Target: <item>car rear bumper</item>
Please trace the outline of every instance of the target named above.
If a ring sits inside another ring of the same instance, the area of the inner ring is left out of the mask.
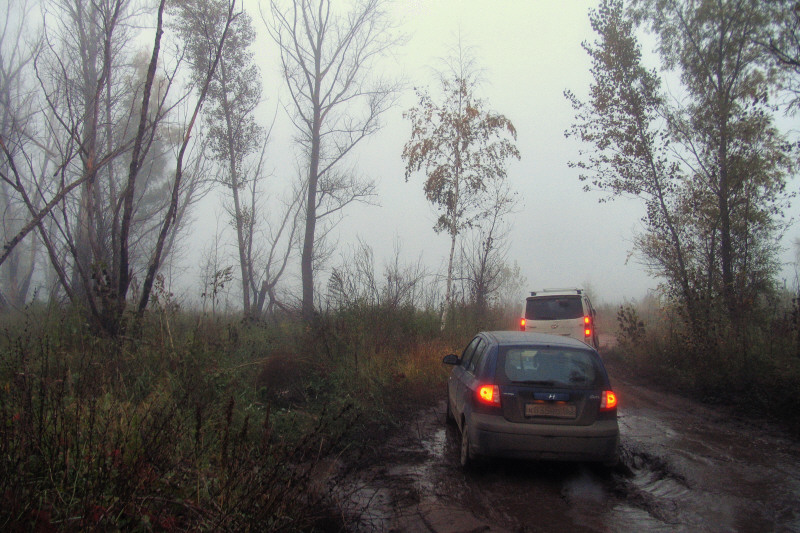
[[[576,426],[541,424],[524,424],[509,422],[500,416],[472,413],[470,441],[473,454],[486,456],[535,459],[574,461],[595,461],[610,462],[616,459],[619,440],[619,430],[617,420],[600,420],[589,426]]]

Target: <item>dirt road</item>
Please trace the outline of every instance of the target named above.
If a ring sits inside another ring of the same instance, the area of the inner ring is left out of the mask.
[[[582,464],[491,461],[477,471],[464,474],[458,463],[457,429],[444,423],[444,402],[421,412],[406,430],[388,439],[378,452],[382,464],[364,469],[344,489],[342,507],[352,520],[352,531],[444,532],[629,531],[800,531],[800,444],[761,424],[672,395],[654,391],[613,377],[612,383],[620,398],[619,412],[623,465],[614,471]]]

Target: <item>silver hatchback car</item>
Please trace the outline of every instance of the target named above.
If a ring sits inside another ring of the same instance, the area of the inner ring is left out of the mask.
[[[453,366],[448,382],[447,421],[455,421],[461,433],[461,464],[466,467],[476,458],[484,456],[553,460],[602,462],[611,466],[618,461],[619,429],[617,419],[617,400],[598,352],[584,343],[567,337],[516,331],[481,332],[473,338],[460,357],[454,354],[447,355],[442,362]]]

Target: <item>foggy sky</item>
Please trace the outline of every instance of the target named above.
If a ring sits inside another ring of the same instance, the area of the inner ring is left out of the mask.
[[[576,169],[568,168],[568,161],[578,161],[579,142],[563,137],[573,118],[573,112],[562,91],[569,89],[584,100],[591,81],[589,59],[580,42],[595,39],[588,20],[588,9],[596,7],[596,1],[506,0],[399,0],[392,9],[400,30],[408,36],[408,43],[383,62],[384,71],[405,78],[408,87],[395,107],[383,116],[384,129],[360,145],[350,161],[362,174],[376,180],[380,206],[350,206],[336,231],[340,253],[346,253],[358,237],[373,248],[379,272],[382,261],[392,259],[394,243],[401,243],[404,262],[415,262],[419,256],[430,269],[445,269],[449,245],[448,235],[436,235],[432,229],[438,215],[425,199],[422,189],[424,175],[416,174],[406,184],[401,152],[410,135],[410,125],[401,114],[415,104],[413,86],[437,87],[431,67],[439,67],[460,33],[462,41],[471,48],[486,81],[478,92],[492,110],[508,117],[517,128],[521,160],[509,162],[509,183],[519,194],[519,211],[509,219],[512,224],[510,261],[519,263],[528,290],[555,287],[590,286],[600,302],[616,303],[641,297],[658,284],[631,255],[633,235],[641,229],[642,203],[628,198],[600,204],[601,192],[584,192]],[[259,34],[256,53],[264,82],[264,99],[261,124],[268,124],[280,104],[289,100],[280,76],[278,52],[266,35],[257,2],[245,3]],[[298,153],[290,141],[293,134],[285,112],[280,108],[268,153],[277,184],[293,175]],[[208,241],[222,210],[210,198],[197,213],[196,231]],[[787,246],[797,233],[793,227],[785,239]],[[336,253],[330,263],[341,262]],[[299,268],[293,268],[292,277],[299,275]]]

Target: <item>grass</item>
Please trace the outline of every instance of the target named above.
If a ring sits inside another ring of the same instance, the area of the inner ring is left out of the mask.
[[[795,436],[800,436],[800,363],[797,324],[787,318],[786,314],[775,312],[771,318],[740,332],[733,332],[716,324],[707,324],[708,335],[701,339],[693,338],[686,330],[682,322],[663,309],[627,304],[618,308],[616,331],[618,345],[606,355],[619,365],[624,365],[627,374],[660,387],[668,386],[672,390],[708,403],[733,406],[744,415],[770,419],[785,427]]]
[[[348,524],[331,498],[347,470],[340,467],[404,421],[413,412],[443,399],[448,369],[440,361],[446,353],[457,353],[478,329],[513,329],[516,316],[496,311],[481,323],[463,309],[450,313],[444,332],[435,313],[408,308],[354,307],[321,316],[312,327],[288,316],[263,325],[176,312],[153,313],[137,338],[114,339],[95,336],[77,314],[48,308],[0,317],[0,529],[8,531],[91,530],[340,531]],[[722,342],[710,353],[689,349],[680,326],[658,311],[629,309],[615,326],[613,309],[602,308],[597,323],[603,332],[615,328],[620,342],[610,357],[630,371],[709,401],[728,402],[796,424],[800,405],[800,371],[795,332],[791,327],[752,334],[753,349],[744,354]]]
[[[441,334],[432,314],[408,309],[393,315],[355,310],[323,316],[313,329],[290,317],[270,324],[247,324],[188,314],[154,315],[136,339],[113,339],[94,336],[77,315],[43,308],[20,316],[4,316],[0,341],[0,528],[7,531],[112,529],[139,530],[185,530],[336,531],[345,525],[329,498],[337,479],[336,457],[356,452],[419,406],[432,404],[444,395],[445,372],[440,359],[463,342]]]

